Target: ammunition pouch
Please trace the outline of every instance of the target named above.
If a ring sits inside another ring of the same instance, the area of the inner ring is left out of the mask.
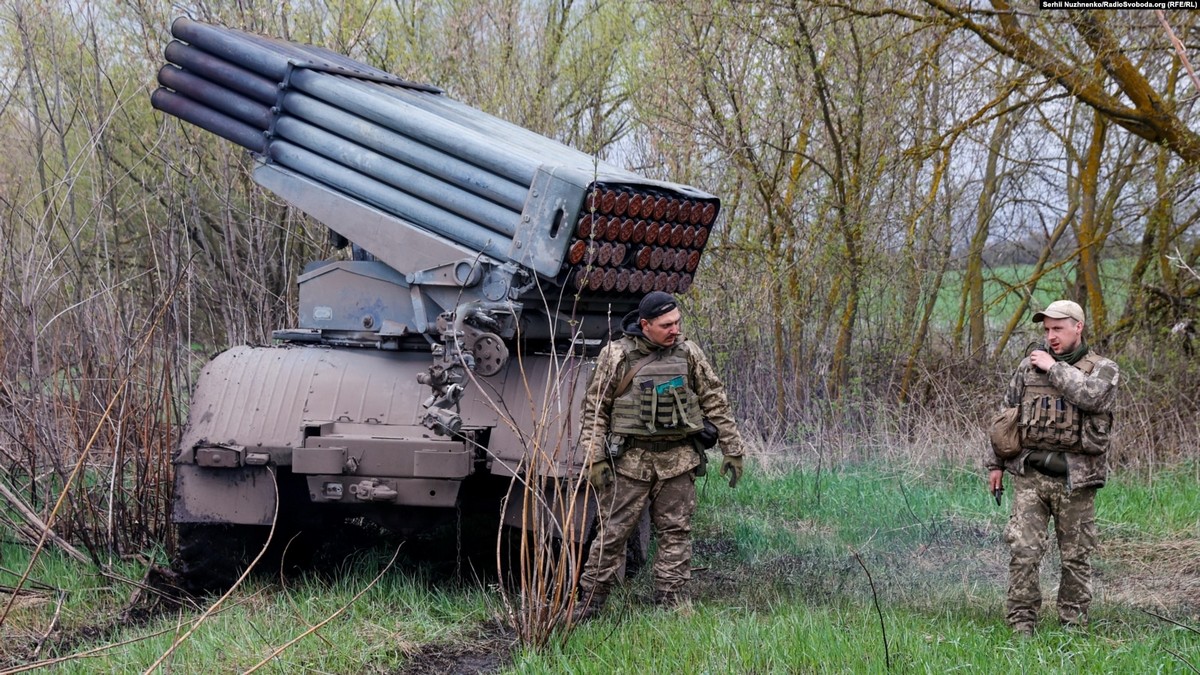
[[[618,458],[625,452],[627,445],[625,436],[614,434],[610,434],[606,437],[605,446],[605,453],[609,460],[614,460]]]
[[[1055,452],[1082,452],[1099,455],[1108,444],[1107,434],[1111,425],[1111,416],[1107,414],[1100,416],[1084,412],[1068,400],[1050,382],[1048,373],[1030,367],[1025,375],[1024,391],[1019,407],[1018,427],[1021,447],[1036,450]],[[1096,365],[1095,357],[1089,354],[1072,366],[1089,375]]]
[[[690,428],[697,416],[698,404],[695,395],[686,385],[684,377],[678,376],[664,382],[646,380],[637,384],[635,388],[639,393],[635,415],[643,425],[646,433],[653,434],[661,430],[676,430]]]
[[[1026,466],[1051,477],[1067,477],[1069,470],[1067,459],[1063,453],[1057,451],[1035,450],[1028,455],[1025,462]]]
[[[611,431],[634,438],[676,439],[694,434],[702,429],[702,416],[697,395],[689,385],[687,356],[678,347],[640,367],[628,390],[620,392],[612,402]]]
[[[1078,451],[1081,439],[1082,416],[1081,411],[1062,396],[1048,395],[1027,396],[1022,400],[1019,425],[1022,446],[1051,451]]]
[[[703,429],[692,437],[700,450],[710,449],[716,445],[719,439],[719,433],[715,425],[706,418],[702,421]]]

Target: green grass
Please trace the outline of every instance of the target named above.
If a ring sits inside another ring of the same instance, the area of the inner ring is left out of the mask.
[[[57,608],[59,625],[89,624],[98,616],[110,615],[117,611],[134,587],[119,579],[141,580],[145,569],[144,563],[116,560],[110,568],[111,577],[83,565],[48,544],[30,569],[17,601],[13,603],[15,611],[0,629],[0,654],[4,653],[6,641],[13,633],[36,632],[36,627],[49,623]],[[32,547],[6,538],[0,545],[0,584],[5,590],[0,596],[0,611],[11,599],[11,591],[26,572],[32,553]]]
[[[750,475],[734,492],[711,482],[703,486],[696,582],[700,598],[691,612],[664,613],[644,603],[648,588],[644,578],[617,598],[621,603],[611,615],[581,628],[566,644],[542,653],[521,652],[515,670],[522,672],[884,672],[888,657],[898,672],[1022,672],[1182,672],[1188,669],[1181,658],[1200,668],[1200,635],[1170,625],[1127,605],[1105,602],[1102,588],[1093,607],[1093,629],[1085,634],[1063,631],[1053,619],[1052,600],[1043,611],[1043,621],[1033,641],[1014,642],[1002,619],[1006,556],[1001,536],[1009,505],[998,508],[984,489],[982,473],[953,468],[926,470],[881,470],[877,467],[847,467],[818,476],[811,472],[790,472],[771,477]],[[1196,483],[1187,467],[1148,484],[1117,478],[1097,498],[1102,538],[1132,534],[1151,545],[1165,537],[1196,539]],[[1196,626],[1200,599],[1177,598],[1173,618]],[[1043,590],[1049,592],[1057,582],[1056,560],[1049,555],[1043,570]],[[1107,575],[1122,574],[1122,561],[1100,559],[1097,566]],[[888,643],[886,655],[878,613],[882,612]]]
[[[237,672],[247,669],[279,647],[349,604],[346,610],[313,635],[292,646],[264,672],[310,672],[353,673],[397,667],[426,644],[475,640],[481,623],[493,615],[488,594],[476,587],[434,585],[420,572],[393,570],[355,603],[351,600],[387,563],[382,551],[356,558],[352,567],[332,582],[310,576],[284,586],[253,577],[171,655],[164,666],[176,672]],[[161,613],[151,621],[128,629],[91,625],[93,631],[106,633],[92,643],[101,645],[139,638],[130,644],[55,666],[55,673],[140,672],[156,661],[201,613],[196,609]],[[92,645],[87,641],[59,650],[52,647],[44,651],[42,658],[82,652]],[[89,625],[72,611],[64,627]],[[126,597],[119,589],[107,587],[110,599]],[[109,602],[107,616],[115,616],[118,602]]]
[[[888,651],[885,655],[878,617],[871,608],[855,604],[839,607],[807,607],[797,604],[783,604],[761,610],[747,607],[703,605],[686,617],[647,609],[635,616],[597,622],[579,630],[565,647],[557,647],[540,654],[520,653],[514,671],[529,673],[594,673],[693,672],[700,673],[885,672],[889,657],[895,671],[939,673],[961,670],[976,672],[1181,672],[1185,668],[1166,649],[1197,657],[1196,636],[1181,630],[1165,630],[1156,625],[1102,619],[1089,636],[1048,628],[1027,642],[1012,642],[1006,629],[995,621],[952,608],[940,613],[915,612],[904,608],[885,608],[883,621],[888,630]]]
[[[391,673],[423,663],[450,666],[463,656],[524,673],[756,672],[885,672],[888,659],[894,672],[1186,672],[1200,665],[1200,636],[1139,611],[1139,607],[1200,628],[1200,599],[1185,593],[1200,586],[1192,552],[1200,552],[1195,504],[1200,502],[1200,490],[1191,465],[1146,478],[1119,474],[1098,494],[1097,507],[1103,546],[1097,559],[1098,585],[1091,631],[1076,634],[1058,629],[1049,601],[1034,639],[1014,642],[1002,621],[1007,555],[1001,537],[1009,506],[998,507],[984,489],[982,472],[958,467],[913,468],[850,466],[828,471],[757,471],[753,468],[735,491],[715,476],[700,483],[692,603],[677,611],[661,611],[648,602],[652,583],[645,573],[616,592],[605,614],[540,651],[496,651],[498,603],[494,587],[478,583],[449,583],[421,566],[396,567],[338,617],[282,654],[261,672]],[[275,579],[254,578],[169,659],[172,672],[236,672],[249,668],[276,648],[339,610],[382,569],[392,551],[379,549],[353,556],[335,574],[310,575],[282,586]],[[91,576],[51,552],[34,571],[40,581],[70,590],[59,620],[64,632],[43,649],[42,658],[144,637],[96,656],[63,664],[50,672],[135,672],[147,668],[199,614],[194,608],[149,612],[150,619],[112,626],[133,589]],[[8,646],[40,635],[53,609],[53,601],[18,611],[0,630]],[[1049,594],[1057,580],[1057,561],[1049,555],[1043,571],[1043,589]],[[20,565],[21,546],[4,548],[5,567]]]
[[[1200,531],[1200,465],[1181,467],[1175,470],[1156,473],[1148,477],[1117,475],[1098,493],[1097,518],[1103,527],[1132,536],[1182,536],[1198,537]]]

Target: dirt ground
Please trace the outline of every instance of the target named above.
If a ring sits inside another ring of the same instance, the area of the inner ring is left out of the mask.
[[[468,642],[452,644],[434,643],[425,645],[410,658],[406,666],[396,671],[393,675],[479,675],[500,672],[512,664],[513,638],[495,625],[480,626],[479,638]]]

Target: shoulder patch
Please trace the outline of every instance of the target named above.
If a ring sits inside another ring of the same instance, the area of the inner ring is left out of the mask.
[[[1097,368],[1094,377],[1110,384],[1116,384],[1119,376],[1119,370],[1115,364],[1108,360]]]

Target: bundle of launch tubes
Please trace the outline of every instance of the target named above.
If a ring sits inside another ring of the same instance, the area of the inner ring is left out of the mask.
[[[497,260],[530,265],[542,279],[582,296],[627,301],[653,289],[684,293],[690,286],[721,205],[717,197],[688,186],[648,179],[456,101],[434,86],[414,83],[330,51],[180,18],[172,24],[173,41],[166,46],[152,106],[249,149],[260,159],[394,216],[404,226],[415,226]],[[556,193],[557,211],[530,206],[546,196],[534,188],[540,174],[575,187]]]
[[[689,289],[717,213],[717,206],[710,202],[672,197],[645,191],[596,187],[586,198],[587,211],[579,218],[565,261],[569,279],[575,289],[597,293],[640,294],[653,290],[683,293]]]

